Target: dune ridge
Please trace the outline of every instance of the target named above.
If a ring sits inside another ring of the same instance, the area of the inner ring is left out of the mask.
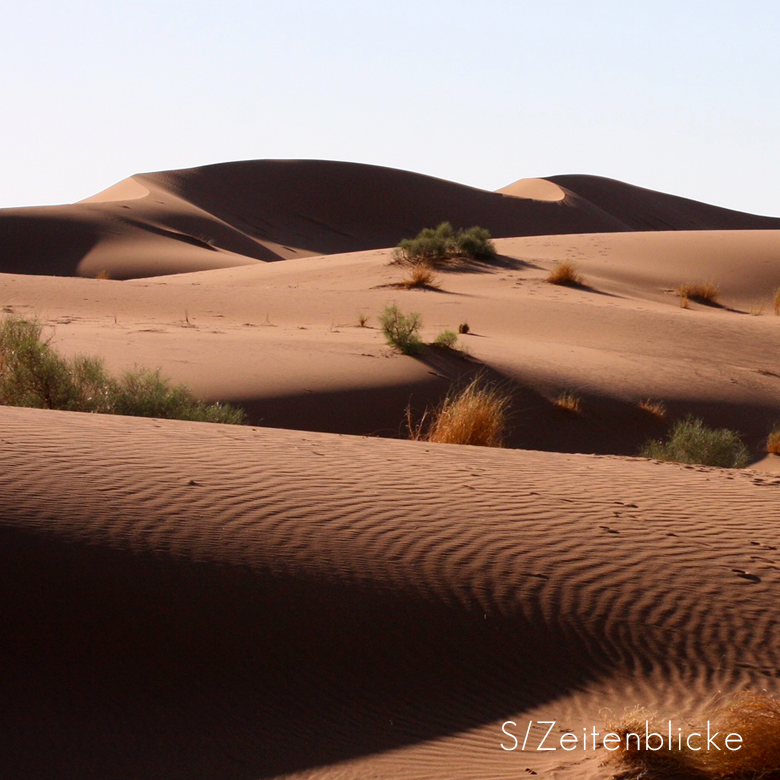
[[[415,173],[361,164],[324,161],[255,160],[136,175],[98,194],[71,205],[0,210],[0,272],[38,274],[95,276],[103,271],[117,280],[228,267],[300,257],[357,251],[394,246],[402,239],[447,219],[462,228],[480,223],[498,237],[654,230],[779,228],[780,219],[742,214],[596,177],[578,176],[521,181],[493,193]]]
[[[503,719],[555,717],[565,729],[604,724],[602,709],[644,704],[676,716],[699,714],[717,695],[747,688],[777,689],[778,625],[772,618],[780,584],[773,519],[780,479],[746,472],[676,466],[632,459],[430,445],[318,434],[2,408],[0,512],[4,696],[0,727],[4,773],[7,777],[196,778],[515,777],[527,767],[560,772],[561,777],[603,777],[602,754],[505,753],[499,747]]]

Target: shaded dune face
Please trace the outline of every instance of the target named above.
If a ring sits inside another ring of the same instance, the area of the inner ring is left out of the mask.
[[[190,169],[137,175],[75,205],[0,210],[0,272],[93,276],[103,272],[120,279],[204,270],[311,255],[339,253],[395,246],[400,240],[447,219],[459,228],[480,224],[497,237],[653,230],[780,227],[780,220],[746,215],[596,177],[576,176],[517,182],[495,193],[400,170],[342,162],[263,160],[220,164]]]
[[[541,708],[573,727],[572,712],[589,713],[597,726],[599,707],[641,703],[690,712],[717,691],[776,686],[778,628],[772,617],[778,589],[771,553],[755,551],[771,537],[777,482],[741,473],[608,458],[432,446],[327,435],[106,417],[2,408],[4,470],[0,476],[0,584],[2,588],[4,704],[0,711],[0,742],[5,776],[44,778],[264,778],[301,771],[305,777],[518,777],[518,760],[532,762],[540,757],[505,754],[499,749],[501,721]]]

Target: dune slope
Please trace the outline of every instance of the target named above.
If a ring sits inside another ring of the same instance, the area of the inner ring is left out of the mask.
[[[774,513],[780,481],[745,472],[694,469],[629,459],[473,449],[314,434],[2,408],[0,491],[3,705],[0,711],[3,777],[80,779],[215,778],[513,778],[529,769],[559,777],[607,777],[602,752],[502,752],[502,721],[556,719],[562,729],[603,728],[603,709],[643,704],[674,717],[699,715],[718,692],[777,687],[780,639],[773,615],[780,585]]]

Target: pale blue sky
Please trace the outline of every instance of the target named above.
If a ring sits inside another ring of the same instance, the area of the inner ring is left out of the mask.
[[[492,190],[519,178],[567,173],[597,174],[741,210],[780,216],[780,115],[776,83],[780,70],[780,4],[774,0],[654,2],[484,0],[480,2],[401,0],[391,3],[297,0],[283,2],[132,0],[117,2],[29,0],[0,10],[0,85],[4,103],[1,117],[0,207],[70,202],[86,197],[134,173],[256,158],[307,158],[349,160],[412,170]]]

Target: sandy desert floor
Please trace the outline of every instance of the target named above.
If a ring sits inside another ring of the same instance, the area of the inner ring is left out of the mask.
[[[777,635],[780,457],[763,452],[766,435],[780,417],[779,321],[772,298],[780,283],[780,220],[729,211],[595,177],[566,176],[516,182],[495,193],[371,166],[277,161],[138,175],[76,205],[0,211],[0,305],[5,313],[41,319],[59,351],[102,355],[111,368],[158,367],[205,398],[234,402],[248,411],[250,426],[238,427],[0,407],[0,516],[3,629],[0,775],[11,778],[214,779],[295,778],[613,778],[605,751],[502,751],[501,723],[556,720],[556,731],[591,729],[638,704],[673,719],[696,719],[730,694],[748,690],[779,693],[780,639]],[[419,416],[456,382],[482,371],[512,392],[512,430],[504,450],[404,441],[406,407]],[[497,263],[441,270],[438,289],[400,289],[404,269],[390,262],[396,241],[447,218],[457,225],[484,224],[497,236]],[[635,457],[642,443],[688,412],[741,432],[752,453],[751,467],[740,471],[666,464]],[[377,319],[388,303],[422,314],[424,339],[468,322],[461,352],[427,347],[417,358],[398,354],[385,344]],[[721,288],[717,304],[680,307],[675,286],[709,281]],[[582,288],[556,287],[543,281],[555,262],[574,262],[586,281]],[[579,415],[558,408],[554,400],[565,389],[582,397]],[[663,421],[638,406],[647,397],[666,402]]]

